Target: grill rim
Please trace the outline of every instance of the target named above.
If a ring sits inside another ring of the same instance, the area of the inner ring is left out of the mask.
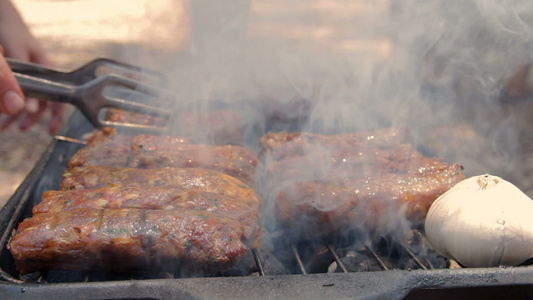
[[[7,282],[0,282],[0,291],[6,298],[29,299],[65,298],[74,299],[231,299],[239,298],[270,299],[323,299],[327,297],[334,299],[344,298],[361,299],[402,299],[412,291],[427,290],[443,293],[447,290],[460,289],[466,291],[477,288],[504,287],[526,287],[529,291],[533,291],[533,280],[531,267],[522,267],[518,268],[491,268],[480,273],[480,269],[466,269],[454,270],[444,269],[428,271],[422,270],[405,271],[406,270],[324,274],[229,277],[133,280],[63,284],[58,283],[40,284],[11,284]]]
[[[237,296],[248,298],[270,298],[274,297],[293,298],[317,298],[331,297],[336,298],[349,296],[360,299],[377,296],[392,299],[400,299],[406,296],[409,292],[420,289],[466,289],[474,287],[523,286],[533,289],[533,265],[507,268],[408,270],[400,270],[336,273],[253,276],[158,279],[146,279],[60,283],[28,283],[15,278],[3,269],[4,262],[0,261],[0,293],[5,296],[23,299],[47,298],[56,296],[81,299],[117,299],[126,297],[136,299],[195,299],[199,298],[232,299]],[[38,184],[60,141],[53,139],[39,160],[0,212],[0,258],[10,254],[6,247],[28,204]],[[63,136],[78,138],[80,134],[94,130],[81,114],[75,111],[68,121],[68,126],[61,131]]]

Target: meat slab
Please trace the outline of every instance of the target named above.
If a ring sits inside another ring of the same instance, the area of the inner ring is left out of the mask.
[[[131,154],[127,167],[132,168],[154,169],[166,167],[189,168],[202,168],[216,170],[235,177],[250,185],[254,185],[255,177],[255,170],[259,160],[251,150],[240,146],[230,145],[213,146],[207,145],[178,143],[173,144],[150,137],[145,136],[135,137],[133,141]]]
[[[211,212],[180,209],[166,210],[118,209],[78,209],[56,213],[46,213],[38,214],[20,224],[8,247],[16,261],[20,273],[25,274],[52,268],[71,270],[85,270],[103,268],[116,272],[125,272],[142,269],[177,269],[190,264],[204,270],[223,269],[233,265],[247,252],[248,247],[244,241],[244,227],[240,221]]]
[[[404,217],[411,222],[418,222],[422,221],[434,200],[457,183],[465,179],[462,169],[459,165],[453,164],[440,169],[418,174],[386,174],[374,177],[366,177],[358,179],[323,181],[308,181],[288,183],[278,191],[275,201],[275,208],[277,217],[284,226],[290,227],[313,228],[323,233],[349,228],[364,228],[369,230],[384,228]]]
[[[408,142],[411,140],[411,134],[409,128],[385,128],[370,132],[364,132],[329,135],[306,132],[300,132],[290,133],[286,131],[278,132],[270,132],[261,138],[260,143],[262,147],[262,155],[268,154],[275,160],[280,160],[286,157],[297,156],[313,151],[317,148],[323,148],[334,149],[337,151],[343,151],[343,149],[366,148],[370,147],[387,148],[391,146]]]
[[[250,248],[258,243],[262,226],[260,212],[262,202],[254,190],[234,177],[211,170],[187,168],[140,169],[109,167],[78,167],[64,173],[63,191],[45,191],[42,203],[33,208],[34,215],[20,224],[8,247],[21,274],[52,269],[76,270],[105,269],[119,273],[137,270],[150,271],[199,270],[203,272],[217,272],[235,266]]]
[[[427,158],[415,149],[412,144],[391,145],[388,149],[383,149],[370,145],[352,148],[334,149],[327,147],[316,147],[300,155],[287,157],[278,161],[271,161],[266,169],[266,177],[275,178],[277,182],[312,180],[355,178],[391,173],[420,173],[445,167],[445,163],[440,158]]]
[[[441,158],[427,157],[414,148],[409,128],[385,128],[370,132],[349,133],[328,135],[305,132],[290,133],[286,132],[268,133],[261,140],[261,157],[265,162],[261,177],[262,196],[270,203],[265,207],[271,207],[270,215],[274,217],[282,228],[289,228],[302,234],[321,235],[328,235],[333,232],[345,232],[356,229],[366,233],[377,231],[394,231],[400,223],[407,225],[423,221],[430,206],[437,197],[465,178],[460,165],[445,163]]]
[[[130,151],[132,137],[123,135],[117,135],[116,130],[108,126],[101,131],[94,132],[88,140],[86,147],[83,148],[77,151],[69,161],[68,168],[72,168],[80,166],[95,165],[104,165],[118,167],[124,167],[127,163]]]
[[[253,185],[255,181],[255,171],[258,164],[258,159],[252,151],[244,147],[235,145],[216,145],[192,144],[192,139],[187,137],[144,135],[126,136],[117,134],[115,130],[110,128],[106,128],[101,131],[96,131],[89,140],[86,147],[79,150],[69,161],[68,168],[92,166],[104,166],[138,168],[148,169],[168,167],[191,168],[202,168],[216,170],[238,178],[247,184]]]
[[[245,198],[256,192],[237,178],[213,170],[190,168],[171,168],[149,169],[122,168],[102,166],[98,167],[80,167],[64,172],[60,189],[64,190],[98,188],[116,186],[135,186],[139,187],[162,186],[174,186],[186,189],[200,189],[204,191],[228,195],[238,198]]]
[[[159,210],[187,209],[197,211],[207,211],[238,220],[244,225],[244,237],[249,245],[259,236],[261,228],[261,220],[260,211],[262,202],[257,194],[251,193],[245,197],[239,198],[225,194],[202,191],[201,187],[189,188],[182,188],[171,186],[160,186],[158,187],[115,187],[61,191],[48,191],[43,194],[42,202],[33,208],[33,215],[45,213],[59,213],[79,209],[114,209],[127,208]]]

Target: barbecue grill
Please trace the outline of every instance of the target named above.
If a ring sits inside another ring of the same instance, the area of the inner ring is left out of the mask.
[[[56,139],[50,145],[39,161],[5,206],[0,212],[0,280],[0,298],[35,299],[220,299],[338,299],[342,298],[359,299],[379,298],[386,299],[442,299],[509,298],[516,299],[533,297],[533,261],[529,261],[518,267],[473,269],[450,268],[450,262],[430,249],[422,232],[414,229],[409,239],[400,241],[390,237],[381,237],[370,242],[358,243],[349,238],[334,240],[308,240],[294,241],[281,230],[266,235],[262,246],[252,250],[244,261],[251,263],[245,270],[231,270],[218,274],[193,278],[177,274],[130,274],[126,276],[106,273],[102,271],[51,271],[45,274],[37,273],[21,276],[17,272],[14,261],[6,246],[15,229],[23,219],[31,216],[31,209],[39,202],[44,191],[59,188],[62,173],[70,157],[83,146],[72,142]],[[75,112],[61,133],[66,137],[80,138],[94,129],[79,112]]]

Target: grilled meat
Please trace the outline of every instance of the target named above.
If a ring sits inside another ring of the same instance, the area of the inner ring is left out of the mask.
[[[235,266],[250,247],[256,245],[261,230],[260,199],[253,189],[234,177],[211,170],[187,168],[140,169],[103,167],[76,167],[64,173],[63,191],[49,191],[44,193],[43,202],[34,208],[34,216],[21,223],[9,247],[21,274],[50,269],[80,270],[105,268],[115,272],[126,272],[134,270],[160,271],[165,270],[199,270],[203,272],[214,272]]]
[[[107,166],[120,167],[143,168],[147,169],[167,167],[204,168],[220,171],[238,178],[250,185],[254,185],[255,170],[259,160],[251,150],[243,147],[232,145],[213,146],[209,145],[190,144],[191,139],[179,137],[146,135],[138,135],[133,137],[118,135],[112,130],[106,129],[94,134],[89,141],[87,146],[78,151],[71,159],[68,164],[69,168],[92,166]]]
[[[105,127],[99,131],[94,131],[89,137],[87,141],[87,146],[96,146],[100,144],[109,142],[111,141],[128,146],[131,142],[131,136],[123,135],[118,134],[115,128],[111,127]]]
[[[143,135],[137,135],[132,137],[130,146],[132,152],[130,155],[137,152],[142,151],[153,153],[160,151],[164,153],[171,152],[175,148],[184,146],[189,144],[194,141],[190,138],[165,136],[161,136],[149,135],[141,134]]]
[[[57,213],[48,213],[38,214],[20,224],[8,248],[12,253],[21,274],[50,269],[84,270],[102,268],[118,272],[123,272],[140,269],[176,269],[180,266],[191,264],[204,270],[222,269],[232,266],[249,250],[244,241],[244,227],[239,221],[210,212],[177,209],[173,210],[107,209],[79,209]]]
[[[152,143],[146,140],[142,141],[135,139],[133,145],[133,150],[127,167],[149,169],[168,167],[191,168],[202,168],[216,170],[235,177],[252,186],[254,186],[255,170],[258,163],[258,159],[252,151],[243,147],[230,145],[218,146],[187,144],[178,144],[173,147],[166,146],[160,147],[158,141]]]
[[[344,230],[359,229],[377,231],[392,229],[405,219],[415,222],[420,222],[435,199],[465,177],[459,164],[448,165],[440,158],[429,158],[418,152],[410,142],[410,132],[408,128],[386,128],[371,132],[330,135],[306,133],[269,133],[261,139],[262,153],[265,163],[261,186],[264,188],[262,193],[272,200],[273,208],[271,212],[282,226],[313,234],[328,234],[336,230]]]
[[[252,241],[257,238],[261,229],[261,220],[260,211],[262,202],[256,193],[250,193],[246,198],[236,198],[232,196],[202,191],[202,187],[183,188],[168,186],[158,187],[115,187],[61,191],[48,191],[43,194],[42,202],[33,208],[33,214],[52,213],[59,213],[82,208],[89,209],[113,209],[126,208],[171,210],[178,209],[201,210],[211,212],[240,221],[244,226],[244,238],[248,241]]]
[[[285,131],[274,133],[270,132],[263,136],[260,141],[262,148],[261,155],[268,155],[274,160],[281,160],[287,157],[303,155],[311,151],[317,147],[322,148],[334,149],[337,151],[342,151],[348,149],[366,148],[370,147],[387,148],[391,146],[409,142],[411,138],[410,131],[406,128],[386,128],[371,132],[351,133],[332,135],[317,134],[306,132],[289,133]]]
[[[111,109],[107,109],[105,119],[111,122],[126,123],[130,123],[144,125],[163,126],[167,125],[167,121],[165,118],[139,113],[110,108]]]
[[[275,178],[276,185],[288,181],[324,180],[323,179],[331,180],[347,178],[359,178],[365,176],[374,176],[389,173],[422,173],[431,170],[446,167],[445,163],[440,159],[426,157],[414,149],[412,144],[393,145],[388,149],[382,149],[372,146],[368,147],[335,149],[324,147],[316,147],[299,156],[291,156],[278,161],[274,161],[269,164],[266,171],[266,178]]]
[[[442,168],[418,174],[395,174],[391,173],[373,177],[327,181],[308,181],[287,183],[276,193],[275,206],[277,217],[283,225],[295,228],[304,228],[311,231],[315,230],[325,233],[338,229],[359,228],[375,229],[390,226],[389,222],[396,220],[405,216],[412,221],[421,221],[436,198],[465,178],[461,166],[453,164]]]
[[[121,168],[101,166],[102,167],[81,167],[75,168],[64,173],[61,188],[63,190],[97,188],[113,186],[136,186],[140,187],[159,186],[173,186],[187,189],[198,188],[204,191],[227,195],[238,198],[245,198],[254,193],[254,190],[236,178],[219,172],[204,169],[186,168],[137,169],[131,168]]]
[[[93,165],[104,165],[118,167],[122,167],[126,166],[129,157],[132,137],[123,135],[117,135],[116,130],[108,126],[101,131],[95,131],[88,140],[86,147],[81,149],[69,160],[68,167],[72,168],[80,166]]]

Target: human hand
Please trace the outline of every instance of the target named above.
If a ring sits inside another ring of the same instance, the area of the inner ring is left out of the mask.
[[[27,130],[41,120],[47,109],[51,112],[51,118],[49,124],[49,132],[52,134],[58,130],[62,123],[65,112],[65,105],[61,103],[51,102],[30,98],[26,99],[22,98],[18,99],[15,95],[21,96],[23,95],[3,56],[0,63],[0,117],[2,113],[10,115],[0,122],[0,129],[5,130],[14,123],[18,121],[20,130]],[[5,56],[21,60],[50,66],[52,63],[48,59],[44,51],[36,39],[32,35],[18,12],[11,2],[7,0],[0,0],[0,44],[4,47]],[[13,89],[15,83],[19,90]],[[16,93],[5,93],[11,90]],[[9,95],[6,100],[5,95]]]
[[[23,98],[23,94],[21,89],[3,55],[0,58],[0,113],[4,113],[10,115],[16,115],[22,112],[24,108],[25,104]],[[0,52],[3,52],[3,50],[0,45]]]

